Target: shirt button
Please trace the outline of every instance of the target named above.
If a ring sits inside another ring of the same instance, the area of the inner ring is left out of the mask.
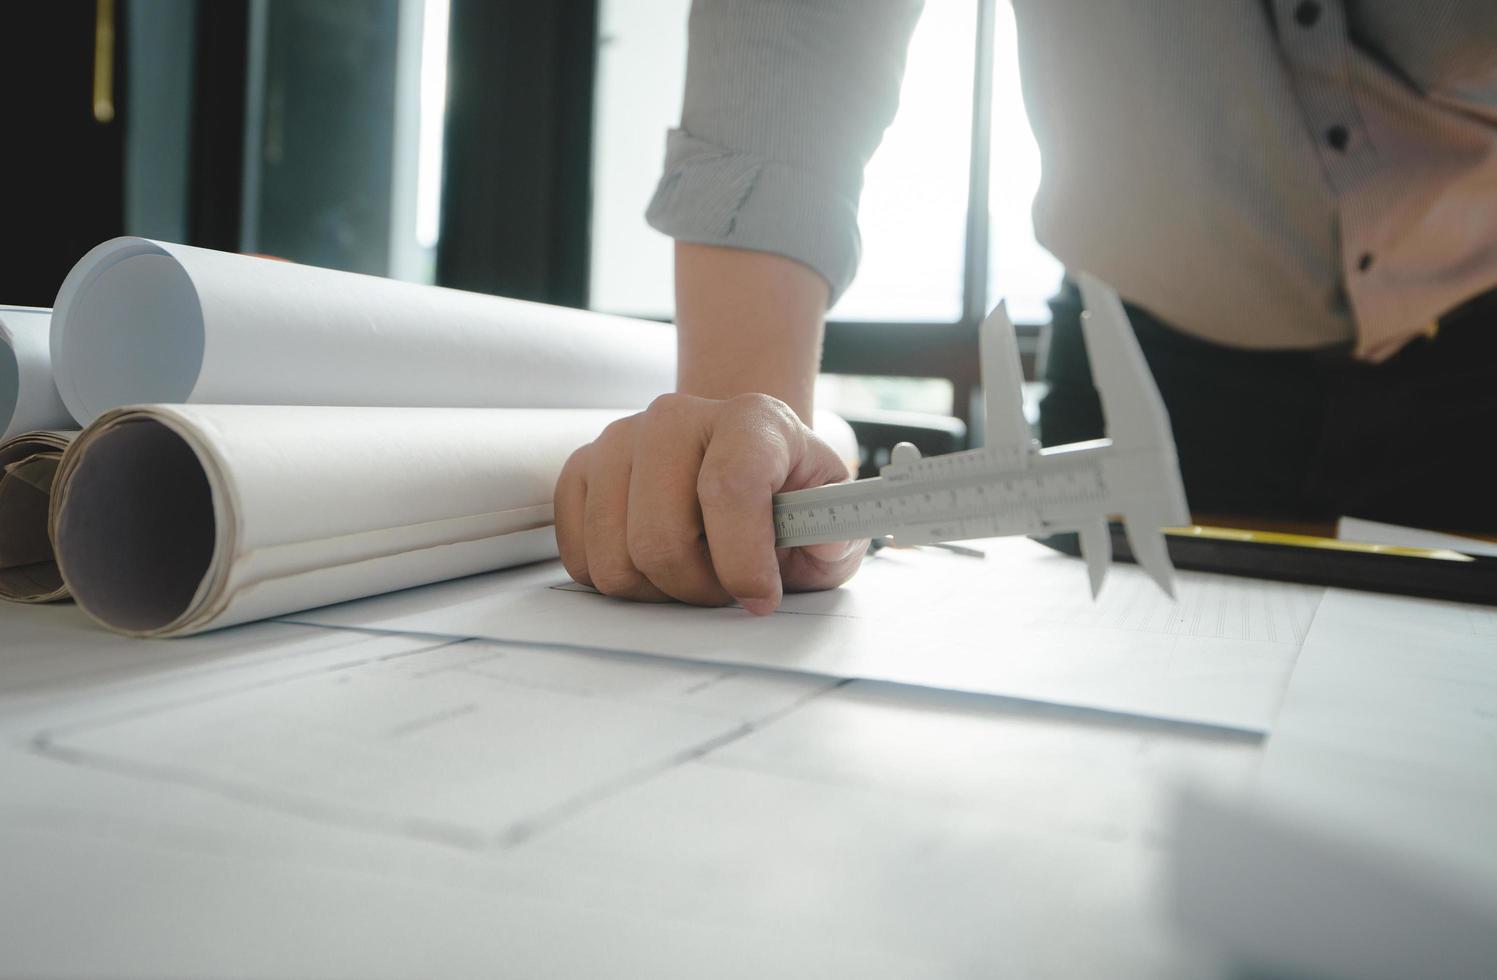
[[[1364,272],[1368,271],[1374,262],[1374,257],[1372,253],[1368,252],[1363,252],[1359,258],[1357,264],[1358,270]]]
[[[1350,141],[1350,133],[1346,127],[1338,124],[1332,126],[1326,130],[1325,137],[1330,146],[1338,151],[1345,151]]]
[[[1313,0],[1303,0],[1295,6],[1294,19],[1300,26],[1308,28],[1317,23],[1321,12],[1321,5]]]

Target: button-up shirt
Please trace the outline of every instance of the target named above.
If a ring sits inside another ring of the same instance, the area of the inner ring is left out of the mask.
[[[1389,356],[1448,310],[1497,285],[1497,0],[1014,0],[1025,101],[1042,159],[1042,180],[1033,207],[1036,237],[1069,267],[1091,271],[1179,330],[1246,349],[1346,346],[1371,361]],[[647,215],[654,226],[678,239],[777,252],[810,265],[830,283],[833,301],[853,278],[859,253],[856,213],[864,166],[895,113],[908,38],[919,12],[919,0],[696,0],[690,18],[687,84],[681,126],[668,135],[666,169]]]

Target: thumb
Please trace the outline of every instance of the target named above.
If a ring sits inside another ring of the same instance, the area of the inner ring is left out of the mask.
[[[821,543],[781,550],[781,575],[787,589],[797,591],[833,588],[850,578],[859,566],[866,547],[866,540]],[[786,491],[804,489],[848,481],[852,476],[846,463],[835,449],[813,431],[806,429],[799,454],[792,459],[792,467],[781,490]]]

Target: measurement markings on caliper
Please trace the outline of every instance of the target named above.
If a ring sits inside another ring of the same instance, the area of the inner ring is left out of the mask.
[[[960,527],[979,520],[984,528],[1004,525],[1005,518],[1031,515],[1037,506],[1102,500],[1106,494],[1097,460],[1080,459],[1051,467],[1003,472],[966,472],[959,475],[913,475],[913,479],[876,479],[781,495],[773,508],[777,545],[786,546],[834,535],[847,539],[878,536],[907,526],[939,524]]]

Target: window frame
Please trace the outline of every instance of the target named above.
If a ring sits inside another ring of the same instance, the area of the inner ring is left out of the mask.
[[[952,414],[971,427],[981,380],[976,352],[980,325],[989,311],[988,270],[991,235],[990,218],[991,156],[996,0],[974,0],[978,4],[971,121],[971,145],[963,264],[962,313],[956,322],[919,322],[836,320],[828,321],[822,366],[824,373],[895,377],[938,378],[951,381],[953,388]],[[1025,378],[1034,379],[1043,324],[1015,324]]]
[[[453,0],[449,52],[449,95],[441,237],[438,245],[437,284],[586,308],[589,300],[592,142],[600,11],[598,0],[564,0],[538,5],[519,0]],[[961,315],[956,321],[872,321],[833,319],[827,322],[821,370],[828,374],[945,379],[953,384],[951,414],[971,426],[981,381],[976,353],[980,325],[988,310],[991,156],[996,0],[973,0],[977,5],[967,212],[965,223]],[[1043,325],[1016,324],[1025,377],[1033,378]],[[531,156],[517,160],[498,149],[518,145],[531,147]],[[515,85],[522,76],[540,79],[528,85]]]

